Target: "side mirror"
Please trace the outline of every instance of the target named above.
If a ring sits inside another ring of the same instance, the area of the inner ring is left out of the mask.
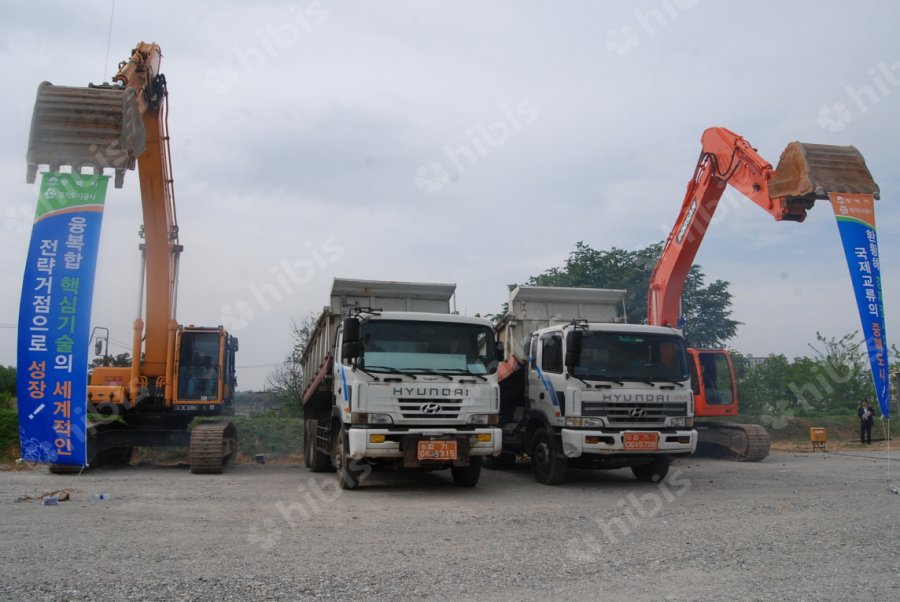
[[[360,320],[354,317],[344,318],[342,325],[342,339],[344,344],[351,343],[358,343],[360,339]]]
[[[235,353],[239,351],[239,343],[237,338],[233,337],[231,339],[232,345],[232,349]]]
[[[102,339],[96,339],[95,342],[94,347],[94,351],[95,355],[101,355],[103,348],[102,342],[103,343]]]
[[[351,360],[357,358],[360,354],[360,344],[358,340],[356,341],[344,341],[342,344],[341,349],[342,363],[349,364]]]
[[[582,348],[583,331],[576,330],[568,333],[566,339],[566,345],[565,364],[568,369],[573,369],[579,366]]]
[[[497,358],[502,361],[505,357],[505,346],[503,342],[497,341],[495,344],[495,350]]]

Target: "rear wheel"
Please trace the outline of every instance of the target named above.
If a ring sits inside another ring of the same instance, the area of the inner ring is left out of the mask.
[[[314,427],[315,421],[307,419],[304,422],[304,449],[303,447],[304,464],[306,468],[311,468],[312,464],[311,460],[312,452],[312,447],[314,435]]]
[[[540,428],[535,433],[532,439],[531,454],[532,470],[535,480],[543,484],[552,485],[561,483],[566,477],[567,462],[565,457],[555,451],[551,434],[546,428]]]
[[[665,478],[668,472],[670,464],[670,455],[657,455],[650,463],[638,466],[633,466],[631,469],[634,475],[638,480],[655,483],[660,482]]]
[[[312,472],[326,472],[332,469],[330,457],[319,449],[317,438],[320,420],[314,419],[310,419],[306,421],[306,431],[309,435],[309,440],[307,445],[309,454],[308,466]]]
[[[461,487],[474,487],[479,480],[482,466],[482,456],[470,457],[469,466],[452,466],[451,471],[452,477],[455,485]]]

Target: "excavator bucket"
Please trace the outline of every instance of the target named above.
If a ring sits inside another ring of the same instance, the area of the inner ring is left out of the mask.
[[[33,113],[27,156],[27,183],[35,182],[39,166],[46,165],[53,171],[59,171],[61,166],[70,166],[73,172],[80,173],[83,167],[90,167],[97,175],[107,168],[115,170],[115,187],[122,188],[124,171],[135,167],[136,159],[146,148],[146,133],[134,90],[108,86],[82,88],[57,86],[44,82],[39,85]]]
[[[867,167],[864,159],[859,151],[853,146],[837,146],[791,142],[782,153],[778,164],[768,184],[769,194],[772,198],[786,198],[789,202],[796,199],[810,201],[828,198],[829,193],[873,194],[878,200],[880,191]]]

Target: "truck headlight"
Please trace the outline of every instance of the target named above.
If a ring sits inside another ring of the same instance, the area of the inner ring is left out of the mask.
[[[570,416],[565,418],[565,426],[573,428],[601,428],[605,426],[605,421],[601,418],[582,417],[574,416]]]
[[[474,414],[469,417],[468,422],[469,424],[482,425],[495,425],[499,424],[499,414]]]
[[[393,419],[389,414],[381,413],[374,413],[354,412],[351,416],[351,424],[393,424]]]
[[[677,417],[673,417],[668,419],[668,423],[670,426],[685,427],[693,427],[693,418]]]

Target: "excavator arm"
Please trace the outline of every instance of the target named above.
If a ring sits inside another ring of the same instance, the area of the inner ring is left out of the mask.
[[[159,72],[162,54],[157,44],[140,42],[121,64],[111,84],[65,87],[43,82],[38,88],[27,155],[27,182],[34,183],[39,167],[47,164],[53,173],[66,166],[79,175],[86,166],[96,175],[112,168],[117,189],[123,186],[125,171],[138,168],[143,219],[140,248],[142,256],[138,310],[133,326],[132,363],[129,368],[101,367],[92,372],[86,399],[101,409],[111,407],[127,412],[127,426],[105,428],[92,433],[88,443],[97,453],[127,450],[134,446],[183,444],[189,438],[192,472],[220,472],[236,448],[236,428],[228,421],[207,421],[188,431],[187,426],[194,417],[233,413],[236,340],[221,327],[180,326],[175,319],[179,260],[183,247],[179,244],[167,122],[167,89],[165,77]]]
[[[129,381],[129,396],[134,400],[149,382],[164,392],[167,404],[171,404],[173,389],[164,385],[173,382],[175,339],[177,328],[175,317],[178,260],[183,247],[179,244],[167,126],[167,93],[165,77],[160,73],[161,49],[154,43],[139,42],[128,60],[121,63],[112,84],[92,85],[87,88],[56,86],[44,81],[39,87],[32,122],[27,161],[28,166],[27,181],[34,182],[39,165],[46,164],[55,172],[66,164],[79,174],[87,166],[97,175],[107,169],[114,170],[116,188],[122,187],[125,170],[138,167],[143,218],[141,251],[143,258],[140,301],[133,334],[132,366]],[[143,305],[146,290],[146,310]]]
[[[791,142],[785,150],[775,170],[745,139],[724,128],[710,128],[701,136],[702,150],[692,178],[688,184],[680,212],[652,276],[648,294],[648,320],[650,324],[678,327],[681,315],[680,302],[684,283],[726,186],[730,185],[779,221],[803,222],[816,200],[827,200],[829,192],[872,193],[878,198],[879,191],[857,148]]]
[[[853,146],[831,146],[792,142],[785,148],[775,169],[745,139],[724,128],[709,128],[702,136],[702,151],[686,191],[679,214],[652,275],[648,293],[648,324],[682,328],[681,297],[686,278],[726,187],[730,185],[771,215],[777,221],[803,222],[816,200],[826,200],[831,192],[872,194],[878,199],[879,191],[861,155]],[[689,349],[696,417],[732,416],[738,413],[738,394],[730,355],[724,350]],[[734,459],[746,461],[760,460],[769,453],[769,436],[763,427],[725,422],[704,422],[697,425],[700,436],[700,448]]]

